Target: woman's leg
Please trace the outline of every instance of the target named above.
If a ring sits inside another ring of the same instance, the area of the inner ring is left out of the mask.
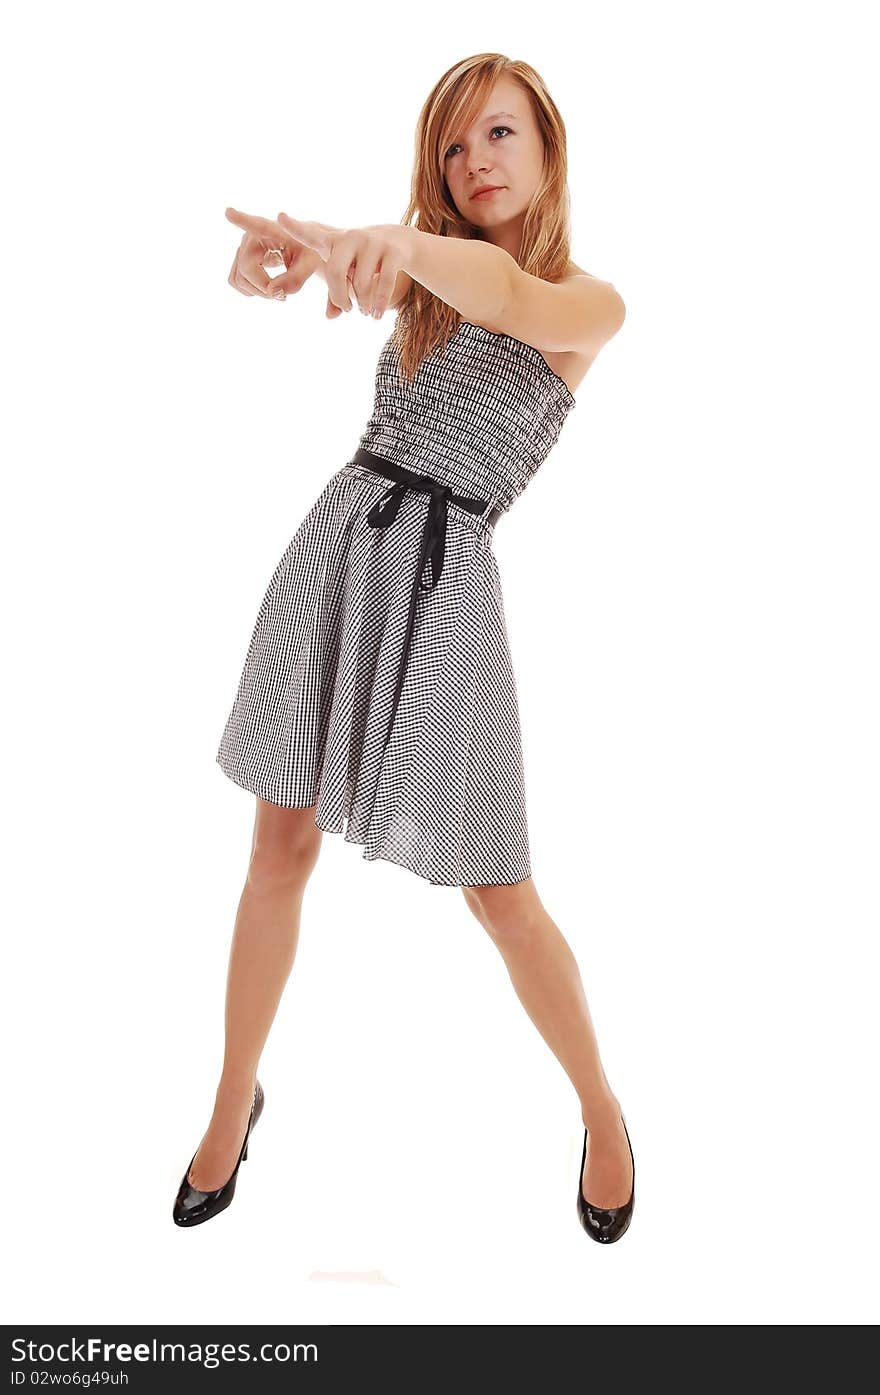
[[[249,866],[236,917],[228,970],[225,1010],[225,1054],[212,1117],[189,1172],[189,1181],[201,1191],[215,1190],[227,1181],[235,1166],[249,1118],[259,1060],[295,957],[299,933],[301,902],[308,879],[316,864],[323,835],[314,822],[314,808],[284,809],[258,798]]]
[[[583,1194],[595,1207],[610,1208],[625,1204],[630,1198],[633,1178],[631,1156],[620,1114],[620,1105],[605,1076],[580,972],[570,947],[541,902],[531,877],[513,885],[462,887],[465,900],[501,953],[520,1001],[571,1080],[579,1097],[583,1122],[589,1131],[587,1153],[582,1179]]]

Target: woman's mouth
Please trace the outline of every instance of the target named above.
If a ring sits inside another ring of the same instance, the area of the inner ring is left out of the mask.
[[[475,193],[471,197],[476,200],[482,200],[487,199],[496,193],[503,191],[503,186],[492,186]]]

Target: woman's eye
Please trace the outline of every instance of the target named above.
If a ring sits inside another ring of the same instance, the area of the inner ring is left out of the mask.
[[[504,126],[497,126],[492,128],[490,135],[497,131],[503,131],[511,133],[511,128]],[[458,143],[452,145],[446,153],[446,158],[453,154]]]

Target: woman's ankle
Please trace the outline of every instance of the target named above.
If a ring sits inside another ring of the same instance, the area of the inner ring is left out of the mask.
[[[587,1100],[581,1102],[582,1121],[587,1129],[596,1130],[615,1125],[621,1113],[620,1102],[610,1089],[598,1091]]]
[[[224,1068],[216,1093],[216,1099],[218,1104],[238,1104],[244,1100],[252,1101],[255,1091],[256,1071]]]

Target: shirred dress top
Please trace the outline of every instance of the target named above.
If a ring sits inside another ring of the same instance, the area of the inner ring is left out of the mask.
[[[499,574],[492,543],[497,518],[512,507],[553,447],[576,399],[539,350],[517,339],[462,320],[444,347],[426,356],[411,383],[402,377],[394,334],[382,347],[376,368],[374,408],[353,457],[332,475],[312,504],[274,569],[256,616],[236,695],[221,737],[216,762],[233,782],[274,805],[315,809],[315,825],[363,846],[363,858],[394,862],[438,886],[512,884],[531,876],[520,720]]]

